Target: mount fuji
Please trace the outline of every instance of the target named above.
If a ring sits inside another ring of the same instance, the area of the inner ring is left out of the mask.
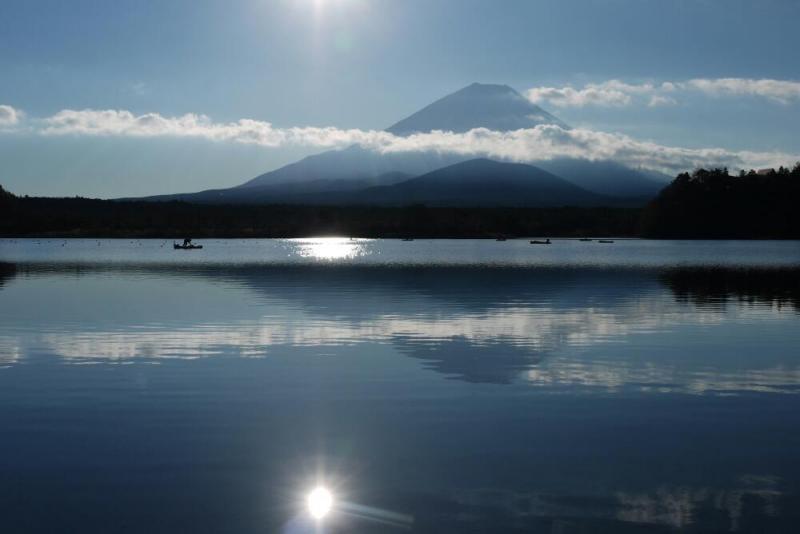
[[[330,203],[330,199],[339,198],[342,202],[371,198],[370,194],[360,194],[361,190],[399,185],[408,180],[415,179],[414,191],[422,191],[419,180],[433,172],[470,160],[475,156],[456,155],[431,152],[413,152],[382,154],[356,145],[306,157],[296,162],[258,176],[233,188],[210,190],[194,193],[164,195],[145,198],[154,201],[180,200],[201,203],[289,203],[293,204]],[[509,86],[474,83],[436,101],[387,128],[387,132],[400,136],[439,130],[461,133],[480,127],[498,131],[509,131],[549,124],[570,128],[563,121],[531,102]],[[638,199],[642,204],[657,193],[669,181],[669,177],[656,173],[631,169],[615,162],[562,159],[563,160],[532,162],[541,171],[562,179],[589,195],[577,195],[572,201],[569,195],[559,195],[559,205],[609,204],[608,199],[618,197]],[[517,199],[502,201],[504,183],[499,179],[495,184],[491,173],[484,173],[482,179],[496,192],[491,195],[477,195],[473,200],[459,195],[458,205],[517,205]],[[535,195],[526,197],[534,205],[553,205],[552,199]],[[416,202],[426,203],[425,194],[414,194]],[[443,197],[439,195],[430,202],[439,203]],[[458,187],[457,181],[451,181],[452,187]],[[514,191],[508,190],[507,194],[514,197]]]

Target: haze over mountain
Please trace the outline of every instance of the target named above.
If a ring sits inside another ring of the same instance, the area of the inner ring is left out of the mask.
[[[261,175],[237,187],[248,188],[288,183],[296,183],[320,181],[352,180],[373,182],[369,185],[381,185],[379,177],[391,173],[400,173],[416,176],[464,160],[466,157],[430,152],[414,152],[383,154],[356,146],[352,146],[344,149],[328,151],[304,158],[299,161]]]
[[[331,199],[362,202],[370,198],[382,202],[407,196],[415,202],[440,204],[446,196],[439,186],[422,187],[420,179],[441,179],[430,172],[473,159],[473,156],[423,152],[412,152],[383,154],[356,146],[327,151],[260,175],[236,187],[203,191],[196,193],[165,195],[147,198],[154,201],[183,200],[192,202],[233,203],[246,202],[330,203]],[[481,127],[499,131],[507,131],[551,124],[569,129],[561,120],[531,102],[509,86],[475,83],[442,98],[389,127],[387,131],[399,136],[436,130],[462,132]],[[645,199],[653,196],[665,185],[668,178],[654,179],[653,174],[631,169],[617,163],[562,159],[564,160],[534,162],[540,172],[547,172],[573,185],[574,201],[569,201],[566,189],[554,194],[553,204],[549,204],[537,194],[525,194],[524,198],[536,201],[536,205],[596,205],[596,200],[618,196]],[[505,199],[499,181],[494,181],[486,171],[465,179],[479,178],[486,181],[483,200],[486,205],[520,205],[519,198],[514,196],[518,184],[506,183]],[[353,194],[360,190],[390,186],[416,176],[412,184],[393,189],[365,191],[361,194]],[[479,198],[468,195],[460,200],[458,195],[452,195],[453,201],[473,203]],[[453,175],[449,174],[448,188],[462,186]],[[468,167],[456,167],[447,172],[473,170]],[[597,197],[589,202],[586,193],[594,193]],[[471,183],[471,191],[478,191],[477,184]],[[425,199],[425,191],[434,196]]]
[[[583,159],[554,159],[556,160],[538,161],[533,164],[580,187],[599,194],[623,197],[653,197],[671,181],[672,177],[658,172],[644,169],[632,169],[614,161],[591,161]]]
[[[458,163],[409,180],[386,186],[377,186],[347,193],[321,195],[310,198],[321,204],[400,206],[419,204],[434,206],[553,207],[566,206],[587,206],[620,205],[619,199],[602,196],[583,189],[561,178],[532,165],[502,162],[479,158]]]

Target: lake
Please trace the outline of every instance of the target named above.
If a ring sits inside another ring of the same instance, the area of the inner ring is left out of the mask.
[[[788,241],[737,242],[616,240],[609,244],[555,239],[552,245],[530,245],[527,240],[381,240],[320,238],[288,240],[203,240],[204,250],[176,251],[164,240],[1,239],[0,257],[0,531],[14,533],[263,533],[348,532],[494,533],[795,532],[800,511],[800,243]],[[331,490],[334,507],[323,519],[313,519],[305,506],[308,493],[319,485]]]

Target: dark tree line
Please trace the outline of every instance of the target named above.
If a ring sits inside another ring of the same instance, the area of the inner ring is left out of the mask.
[[[658,238],[677,238],[800,239],[800,167],[799,163],[792,170],[781,167],[777,171],[761,172],[749,171],[732,177],[726,169],[703,169],[681,174],[645,208],[470,208],[411,206],[401,207],[265,205],[209,205],[172,202],[113,201],[79,198],[39,198],[17,197],[0,188],[0,236],[117,237],[294,237],[314,235],[338,235],[368,237],[450,237],[541,236],[564,237],[593,236],[638,236]]]
[[[0,187],[0,205],[7,204],[5,203],[9,202],[15,198],[15,196],[9,192],[5,190],[1,185]]]
[[[773,238],[777,239],[800,238],[800,162],[793,169],[781,168],[764,172],[742,171],[739,175],[731,176],[727,169],[700,169],[693,172],[681,174],[668,186],[645,208],[642,218],[642,234],[647,237],[670,238]]]
[[[469,237],[486,238],[500,236],[570,236],[601,235],[634,236],[637,231],[640,210],[624,208],[455,208],[418,206],[398,207],[264,205],[208,205],[179,202],[127,202],[74,198],[34,198],[6,196],[0,199],[0,236],[106,237],[159,237],[163,238],[204,237],[295,237],[315,235],[337,235],[367,237]]]

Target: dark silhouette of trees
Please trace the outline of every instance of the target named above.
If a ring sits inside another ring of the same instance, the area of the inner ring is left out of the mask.
[[[657,238],[760,239],[800,239],[800,167],[799,163],[791,169],[781,167],[776,170],[742,172],[732,177],[726,169],[699,169],[690,174],[682,173],[645,208],[577,207],[549,208],[490,208],[410,206],[405,207],[276,205],[208,205],[177,202],[113,201],[79,198],[51,198],[17,197],[0,188],[0,236],[175,237],[292,237],[316,235],[336,235],[374,237],[444,237],[549,236],[553,237],[604,236],[640,236]]]
[[[738,176],[731,176],[726,169],[699,169],[690,174],[682,173],[645,208],[642,219],[642,234],[647,237],[676,238],[800,238],[800,162],[791,169],[781,167],[777,170],[740,172]]]
[[[5,204],[12,201],[16,198],[14,195],[7,191],[1,186],[0,187],[0,205]]]
[[[116,237],[144,237],[183,238],[187,235],[197,238],[208,237],[293,237],[317,235],[336,235],[370,237],[458,237],[534,236],[538,235],[561,236],[635,236],[641,209],[624,208],[451,208],[416,205],[403,207],[266,205],[209,205],[174,202],[112,201],[80,198],[34,198],[8,196],[0,209],[0,236]]]

